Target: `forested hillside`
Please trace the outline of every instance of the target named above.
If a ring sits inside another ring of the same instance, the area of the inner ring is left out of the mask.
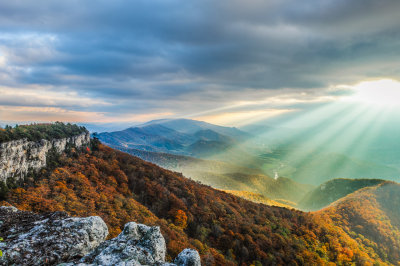
[[[297,205],[296,203],[285,200],[280,200],[278,201],[272,200],[264,196],[264,195],[252,192],[245,191],[231,190],[223,190],[226,192],[234,195],[251,201],[257,203],[261,203],[266,205],[282,207],[289,208],[289,209],[293,208]]]
[[[339,179],[334,179],[324,183],[318,187],[311,191],[300,201],[298,205],[301,209],[308,210],[317,210],[327,206],[333,202],[341,198],[362,188],[374,186],[386,182],[385,180],[379,179],[347,179],[341,178]]]
[[[376,254],[372,258],[379,258],[397,265],[400,263],[400,184],[388,181],[376,186],[364,188],[357,191],[338,201],[331,206],[315,213],[315,217],[341,228],[350,236],[355,239],[360,246],[362,246]]]
[[[6,196],[6,201],[22,209],[40,212],[52,210],[64,210],[73,215],[100,215],[110,227],[111,237],[117,235],[126,222],[133,221],[160,226],[167,242],[169,257],[173,257],[184,248],[191,247],[199,250],[204,265],[299,265],[326,264],[331,261],[341,265],[356,263],[360,264],[386,261],[396,264],[395,256],[384,256],[362,243],[357,243],[354,236],[344,230],[340,224],[326,222],[321,216],[288,209],[257,204],[227,193],[202,185],[137,158],[94,142],[91,152],[73,151],[56,159],[54,169],[43,169],[41,173],[27,179],[23,187],[11,190]],[[370,236],[366,233],[365,240]]]
[[[261,194],[269,199],[297,201],[301,200],[308,192],[315,187],[311,185],[301,184],[290,179],[282,177],[275,179],[262,173],[260,169],[249,168],[231,163],[215,160],[208,160],[200,159],[188,156],[176,155],[165,153],[153,152],[127,148],[117,147],[121,150],[145,160],[156,164],[167,169],[182,173],[186,177],[188,177],[217,189],[228,190],[247,191],[253,193]]]

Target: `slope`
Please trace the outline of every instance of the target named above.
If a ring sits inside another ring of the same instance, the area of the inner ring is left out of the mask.
[[[313,215],[294,210],[257,204],[195,182],[124,153],[117,151],[105,146],[95,144],[92,152],[81,152],[71,151],[70,155],[61,156],[57,161],[58,167],[54,169],[45,169],[38,175],[27,179],[23,187],[11,190],[6,197],[7,201],[19,208],[41,212],[51,210],[63,210],[73,215],[99,215],[106,221],[114,237],[126,222],[132,220],[160,226],[167,242],[169,256],[172,257],[185,247],[193,247],[200,251],[203,265],[317,265],[327,264],[329,261],[341,264],[364,262],[382,261],[380,257],[372,258],[376,255],[357,243],[347,235],[323,222],[316,221]],[[317,251],[323,247],[327,247],[323,254]]]
[[[296,202],[303,198],[314,187],[310,185],[306,185],[298,183],[290,179],[281,177],[276,180],[266,175],[262,174],[261,170],[239,166],[235,164],[214,160],[207,160],[199,159],[187,156],[174,155],[165,153],[150,152],[134,149],[120,148],[125,151],[144,160],[154,163],[167,169],[182,173],[184,176],[189,177],[204,184],[209,185],[215,188],[225,190],[232,190],[247,191],[261,194],[271,199],[282,199]]]
[[[292,202],[288,202],[284,203],[272,200],[264,196],[264,195],[252,192],[245,191],[231,190],[223,190],[226,192],[234,195],[251,201],[256,203],[260,203],[271,206],[283,207],[288,208],[292,208],[296,206],[296,203]]]
[[[313,214],[318,218],[343,229],[345,233],[354,238],[360,246],[365,246],[365,248],[370,250],[370,254],[375,253],[374,258],[381,257],[384,261],[399,265],[400,257],[400,184],[392,182],[385,182],[376,186],[364,188],[357,191],[336,202],[329,207]]]
[[[333,179],[323,184],[306,194],[306,196],[299,202],[298,207],[304,210],[317,210],[322,208],[341,198],[362,188],[366,187],[375,186],[382,183],[386,182],[385,180],[377,179]]]

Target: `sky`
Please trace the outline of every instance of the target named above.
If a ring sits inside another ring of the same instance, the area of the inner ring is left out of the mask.
[[[93,123],[133,123],[162,118],[187,117],[228,125],[234,125],[255,116],[268,117],[336,101],[353,94],[355,90],[367,81],[383,79],[398,82],[400,78],[400,1],[396,0],[267,0],[226,0],[212,1],[208,0],[178,1],[174,0],[92,1],[81,0],[55,1],[14,1],[0,1],[0,123],[63,121]]]

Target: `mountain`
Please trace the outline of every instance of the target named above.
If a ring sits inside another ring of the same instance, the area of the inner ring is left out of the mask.
[[[92,140],[89,149],[71,149],[48,158],[48,164],[40,172],[28,174],[20,185],[9,190],[4,196],[4,204],[8,203],[20,209],[37,212],[64,211],[73,216],[100,216],[108,226],[111,238],[117,236],[127,222],[134,221],[148,225],[159,225],[167,245],[167,260],[171,261],[183,248],[193,248],[199,251],[203,265],[325,265],[332,263],[339,265],[362,265],[383,264],[395,265],[399,260],[398,230],[399,220],[400,184],[388,182],[380,185],[359,190],[341,199],[322,211],[307,213],[301,211],[255,203],[196,182],[130,155],[108,147]]]
[[[317,210],[327,206],[333,202],[350,194],[362,188],[374,186],[387,182],[387,181],[379,179],[334,179],[324,183],[318,187],[311,191],[307,193],[305,197],[298,204],[299,208],[306,210]]]
[[[142,147],[145,151],[149,147],[157,151],[163,151],[178,152],[184,149],[184,145],[192,142],[196,140],[194,137],[165,127],[160,125],[150,125],[142,127],[135,127],[126,129],[121,131],[111,132],[106,132],[98,134],[97,137],[104,142],[115,146],[128,147]]]
[[[131,148],[148,151],[165,152],[173,154],[188,155],[199,157],[211,156],[224,152],[236,144],[237,141],[243,139],[249,135],[234,128],[221,127],[203,122],[185,119],[178,119],[176,120],[162,120],[152,121],[139,126],[130,128],[120,131],[99,133],[95,135],[103,142],[117,148]],[[219,132],[227,133],[229,135],[225,135]]]
[[[246,168],[256,169],[262,174],[269,176],[279,176],[292,179],[299,183],[318,185],[335,178],[382,178],[397,181],[400,175],[400,170],[396,165],[397,147],[390,147],[389,142],[393,142],[397,127],[386,125],[388,132],[381,132],[380,135],[389,141],[379,141],[375,139],[368,148],[368,156],[351,152],[357,150],[343,144],[349,142],[345,138],[342,143],[334,138],[334,134],[330,132],[326,133],[326,128],[331,126],[328,122],[322,121],[314,125],[299,123],[289,123],[292,119],[297,120],[302,116],[294,113],[287,116],[282,126],[278,121],[270,121],[271,126],[259,124],[251,125],[242,128],[250,131],[250,134],[235,128],[223,127],[199,121],[184,119],[167,119],[151,121],[141,125],[121,131],[98,134],[99,139],[104,143],[120,150],[126,148],[188,156],[210,160],[221,161]]]
[[[204,129],[206,130],[200,130],[194,133],[194,136],[200,140],[207,141],[211,141],[230,142],[234,142],[234,139],[230,137],[228,137],[215,131],[208,129]]]
[[[232,143],[230,143],[219,141],[205,140],[201,139],[192,144],[187,147],[187,151],[194,156],[200,158],[205,158],[217,155],[220,153],[224,153],[229,150],[229,149],[232,145]]]
[[[194,134],[197,132],[204,130],[209,130],[213,131],[222,135],[228,136],[237,139],[245,139],[251,137],[251,134],[240,130],[234,127],[228,127],[220,126],[201,121],[194,120],[188,119],[161,119],[159,120],[153,120],[143,124],[141,126],[153,125],[155,124],[162,125],[171,129],[173,129],[179,132],[190,134]]]

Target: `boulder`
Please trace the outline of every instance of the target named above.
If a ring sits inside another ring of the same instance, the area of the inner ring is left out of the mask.
[[[116,238],[105,241],[108,231],[106,224],[100,217],[96,216],[84,218],[70,217],[64,212],[58,212],[39,214],[19,210],[14,207],[1,206],[0,211],[0,235],[5,239],[0,244],[3,255],[0,259],[0,265],[58,265],[69,266],[78,265],[82,266],[91,265],[106,265],[129,266],[147,265],[170,266],[201,266],[200,256],[197,251],[192,249],[185,249],[179,254],[173,263],[165,263],[166,249],[166,244],[159,227],[152,227],[132,222],[126,224],[123,231]]]
[[[192,249],[184,249],[176,258],[174,261],[175,264],[179,266],[201,266],[201,260],[199,254],[196,250]]]
[[[43,214],[35,214],[31,212],[18,211],[13,207],[2,207],[0,210],[0,233],[4,240],[0,245],[3,255],[0,259],[0,264],[5,265],[35,265],[54,264],[71,260],[82,257],[93,250],[103,242],[108,234],[107,226],[101,218],[97,216],[83,218],[69,217],[65,212],[58,212]]]
[[[152,265],[161,264],[165,262],[166,247],[165,242],[159,227],[150,227],[139,223],[131,222],[126,224],[120,235],[113,239],[104,242],[95,250],[81,259],[80,262],[92,265]]]

